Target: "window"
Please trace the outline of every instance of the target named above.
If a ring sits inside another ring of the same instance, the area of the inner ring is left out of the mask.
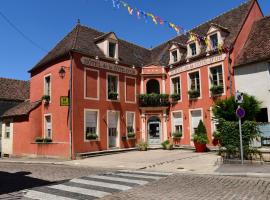
[[[196,43],[191,43],[189,46],[191,51],[191,55],[194,56],[197,54],[196,45]]]
[[[129,112],[127,112],[127,133],[131,133],[130,132],[134,133],[135,131],[135,113]]]
[[[52,124],[51,115],[46,115],[45,118],[45,138],[50,138],[51,140],[52,136]]]
[[[8,139],[10,138],[10,122],[6,122],[5,125],[5,138]]]
[[[211,46],[213,50],[217,49],[218,47],[218,35],[217,34],[217,33],[210,36]]]
[[[107,82],[108,80],[108,99],[115,100],[119,99],[118,98],[118,76],[112,75],[108,75]]]
[[[199,72],[194,72],[189,74],[190,80],[190,90],[196,91],[200,91],[200,77]]]
[[[180,92],[181,89],[180,88],[180,78],[178,77],[174,78],[172,80],[172,94],[180,94],[181,90]]]
[[[222,66],[216,66],[218,67],[214,67],[210,69],[210,70],[211,75],[210,73],[211,84],[213,86],[222,86],[223,84],[223,77]]]
[[[180,112],[174,112],[173,115],[173,132],[181,132],[182,134],[183,128],[183,122],[182,113]]]
[[[116,48],[116,44],[111,42],[109,42],[109,57],[114,58],[115,58]]]
[[[173,62],[177,62],[178,61],[177,50],[171,52],[172,56],[172,58]]]
[[[44,91],[45,89],[44,94],[45,95],[51,96],[51,76],[46,76],[44,82],[45,82]]]
[[[88,135],[90,134],[94,134],[98,135],[97,126],[98,115],[98,111],[86,110],[85,113],[85,138],[88,139]]]
[[[191,135],[193,135],[196,131],[198,127],[200,120],[202,120],[202,111],[200,110],[193,110],[190,112],[191,116],[191,123],[190,121],[191,125]]]

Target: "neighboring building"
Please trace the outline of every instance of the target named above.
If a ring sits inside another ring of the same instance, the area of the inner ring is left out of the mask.
[[[18,105],[19,104],[27,99],[29,99],[29,81],[13,80],[15,79],[0,78],[0,117],[5,112],[11,108]],[[2,123],[1,118],[0,120],[0,155],[1,157],[1,152],[7,152],[7,155],[8,153],[13,151],[8,151],[13,148],[10,146],[10,142],[12,139],[9,134],[11,126],[10,127],[10,122]],[[2,132],[3,129],[3,134]]]
[[[159,144],[163,141],[171,138],[174,131],[183,131],[183,137],[179,142],[183,145],[193,145],[192,136],[201,119],[205,123],[210,142],[215,127],[212,117],[211,108],[215,100],[227,98],[234,93],[234,81],[231,73],[235,62],[248,37],[254,21],[261,19],[263,15],[256,0],[252,0],[203,24],[190,31],[208,38],[209,44],[190,39],[185,35],[181,35],[150,50],[119,39],[114,32],[103,33],[84,26],[78,25],[50,52],[35,66],[29,71],[31,75],[30,86],[30,100],[23,103],[3,114],[3,120],[13,120],[13,150],[11,154],[16,155],[34,155],[63,157],[67,158],[95,151],[134,147],[136,142],[143,140],[147,141],[151,145]],[[37,137],[49,138],[53,141],[49,143],[35,143]],[[230,51],[218,51],[218,46],[232,47]],[[136,136],[135,140],[126,137],[128,132],[134,132]],[[67,103],[68,99],[62,97],[68,97],[70,106],[60,106],[60,98],[62,104]],[[98,139],[90,138],[92,133],[97,133]],[[167,95],[173,94],[172,101]],[[47,101],[39,101],[43,96]]]
[[[237,60],[237,62],[234,68],[235,84],[236,90],[255,96],[258,100],[262,102],[262,109],[260,113],[257,118],[257,121],[262,122],[270,122],[270,17],[268,16],[254,23],[252,30],[244,47]]]

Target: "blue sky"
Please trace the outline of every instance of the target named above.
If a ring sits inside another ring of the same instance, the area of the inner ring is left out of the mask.
[[[49,50],[70,31],[76,24],[78,18],[80,18],[82,24],[104,32],[113,31],[121,38],[148,48],[155,46],[177,35],[172,29],[162,26],[157,26],[149,20],[147,23],[143,20],[139,20],[134,16],[130,16],[126,9],[113,9],[111,0],[27,0],[1,0],[1,4],[0,11],[5,15],[26,35],[45,49]],[[188,30],[246,1],[242,0],[175,0],[124,0],[130,5],[144,11],[153,13],[158,16],[181,26]],[[1,57],[0,62],[0,77],[6,77],[26,80],[30,78],[27,71],[39,61],[46,53],[33,45],[27,41],[4,21],[0,15],[0,45],[1,43],[0,53]],[[259,0],[260,4],[265,16],[270,14],[270,1],[266,0]]]

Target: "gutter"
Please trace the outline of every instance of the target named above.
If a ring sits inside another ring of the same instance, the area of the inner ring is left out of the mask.
[[[73,158],[73,131],[72,133],[73,127],[73,116],[72,107],[73,94],[72,79],[73,75],[72,71],[73,67],[73,57],[71,51],[70,53],[70,72],[69,89],[69,128],[70,144],[70,160],[74,159]]]

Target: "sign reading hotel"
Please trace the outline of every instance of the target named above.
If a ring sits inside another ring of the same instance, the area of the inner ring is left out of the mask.
[[[86,57],[82,57],[81,59],[81,63],[87,66],[90,66],[103,69],[109,70],[117,72],[122,73],[133,75],[137,75],[137,70],[135,69],[122,66],[117,65],[112,63],[109,63],[98,60],[93,59]]]
[[[193,63],[184,65],[170,71],[169,74],[171,76],[182,72],[191,70],[197,68],[207,65],[208,65],[222,61],[226,58],[226,54],[222,54],[220,55],[204,59]]]

